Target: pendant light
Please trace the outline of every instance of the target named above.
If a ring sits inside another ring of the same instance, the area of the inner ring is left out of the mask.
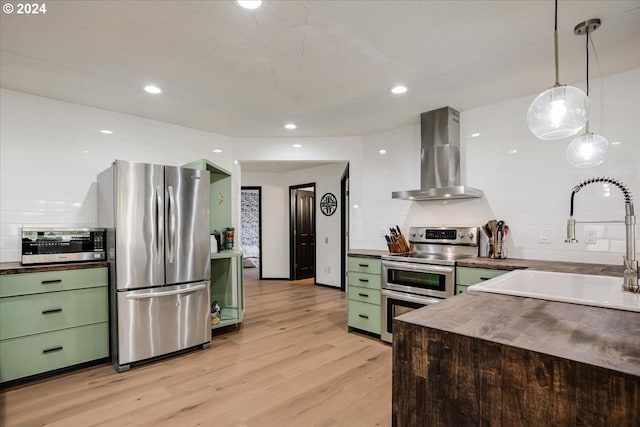
[[[606,161],[609,155],[610,144],[605,138],[589,131],[589,123],[587,120],[585,131],[582,135],[572,140],[567,149],[566,155],[569,163],[576,168],[597,167]],[[574,29],[575,35],[586,35],[586,78],[587,96],[589,96],[589,44],[590,34],[599,28],[601,24],[600,19],[592,19],[579,23]]]
[[[560,85],[559,80],[558,49],[558,34],[557,30],[558,12],[558,0],[555,0],[555,9],[554,39],[555,59],[555,85],[538,96],[529,107],[527,114],[527,121],[530,131],[537,137],[544,140],[553,140],[565,138],[577,134],[586,124],[590,115],[590,101],[584,92],[573,86]]]

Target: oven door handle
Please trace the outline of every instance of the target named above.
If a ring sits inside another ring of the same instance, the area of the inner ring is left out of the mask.
[[[454,273],[454,267],[446,266],[441,266],[429,264],[415,263],[407,262],[403,262],[383,261],[382,264],[383,268],[411,271],[416,271],[430,273],[428,272],[439,273]]]
[[[428,297],[426,296],[416,296],[402,292],[392,291],[393,290],[382,289],[381,292],[382,296],[391,297],[395,299],[403,301],[421,303],[425,304],[442,302],[444,299]]]

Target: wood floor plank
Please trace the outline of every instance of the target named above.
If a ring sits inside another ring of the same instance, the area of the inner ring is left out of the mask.
[[[272,426],[387,426],[391,424],[391,347],[374,338],[346,331],[346,295],[337,290],[315,286],[308,280],[298,282],[245,280],[246,310],[244,323],[239,328],[229,328],[223,333],[215,329],[211,349],[196,351],[137,367],[123,373],[117,373],[108,365],[98,366],[4,390],[0,394],[0,424],[4,426],[216,426],[249,427]]]

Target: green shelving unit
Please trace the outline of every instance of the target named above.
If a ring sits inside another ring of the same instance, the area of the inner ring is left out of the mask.
[[[210,325],[213,330],[227,326],[240,324],[243,320],[244,308],[244,292],[242,274],[242,250],[226,250],[221,252],[211,254],[211,302],[217,301],[221,309],[221,317],[219,323]],[[202,159],[183,165],[183,167],[210,171],[210,179],[211,207],[210,231],[219,230],[222,234],[227,228],[232,226],[232,199],[231,195],[232,183],[232,177],[230,172],[206,159]]]

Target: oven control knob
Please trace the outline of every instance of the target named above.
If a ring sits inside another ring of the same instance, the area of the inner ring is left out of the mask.
[[[469,232],[468,235],[469,238],[472,239],[474,238],[474,234],[473,232]]]
[[[414,231],[415,232],[411,232],[411,237],[414,237],[415,239],[416,235],[416,232]]]
[[[458,232],[458,238],[461,239],[465,237],[464,233],[462,232]]]
[[[423,232],[419,232],[419,236],[421,239],[424,235]]]

